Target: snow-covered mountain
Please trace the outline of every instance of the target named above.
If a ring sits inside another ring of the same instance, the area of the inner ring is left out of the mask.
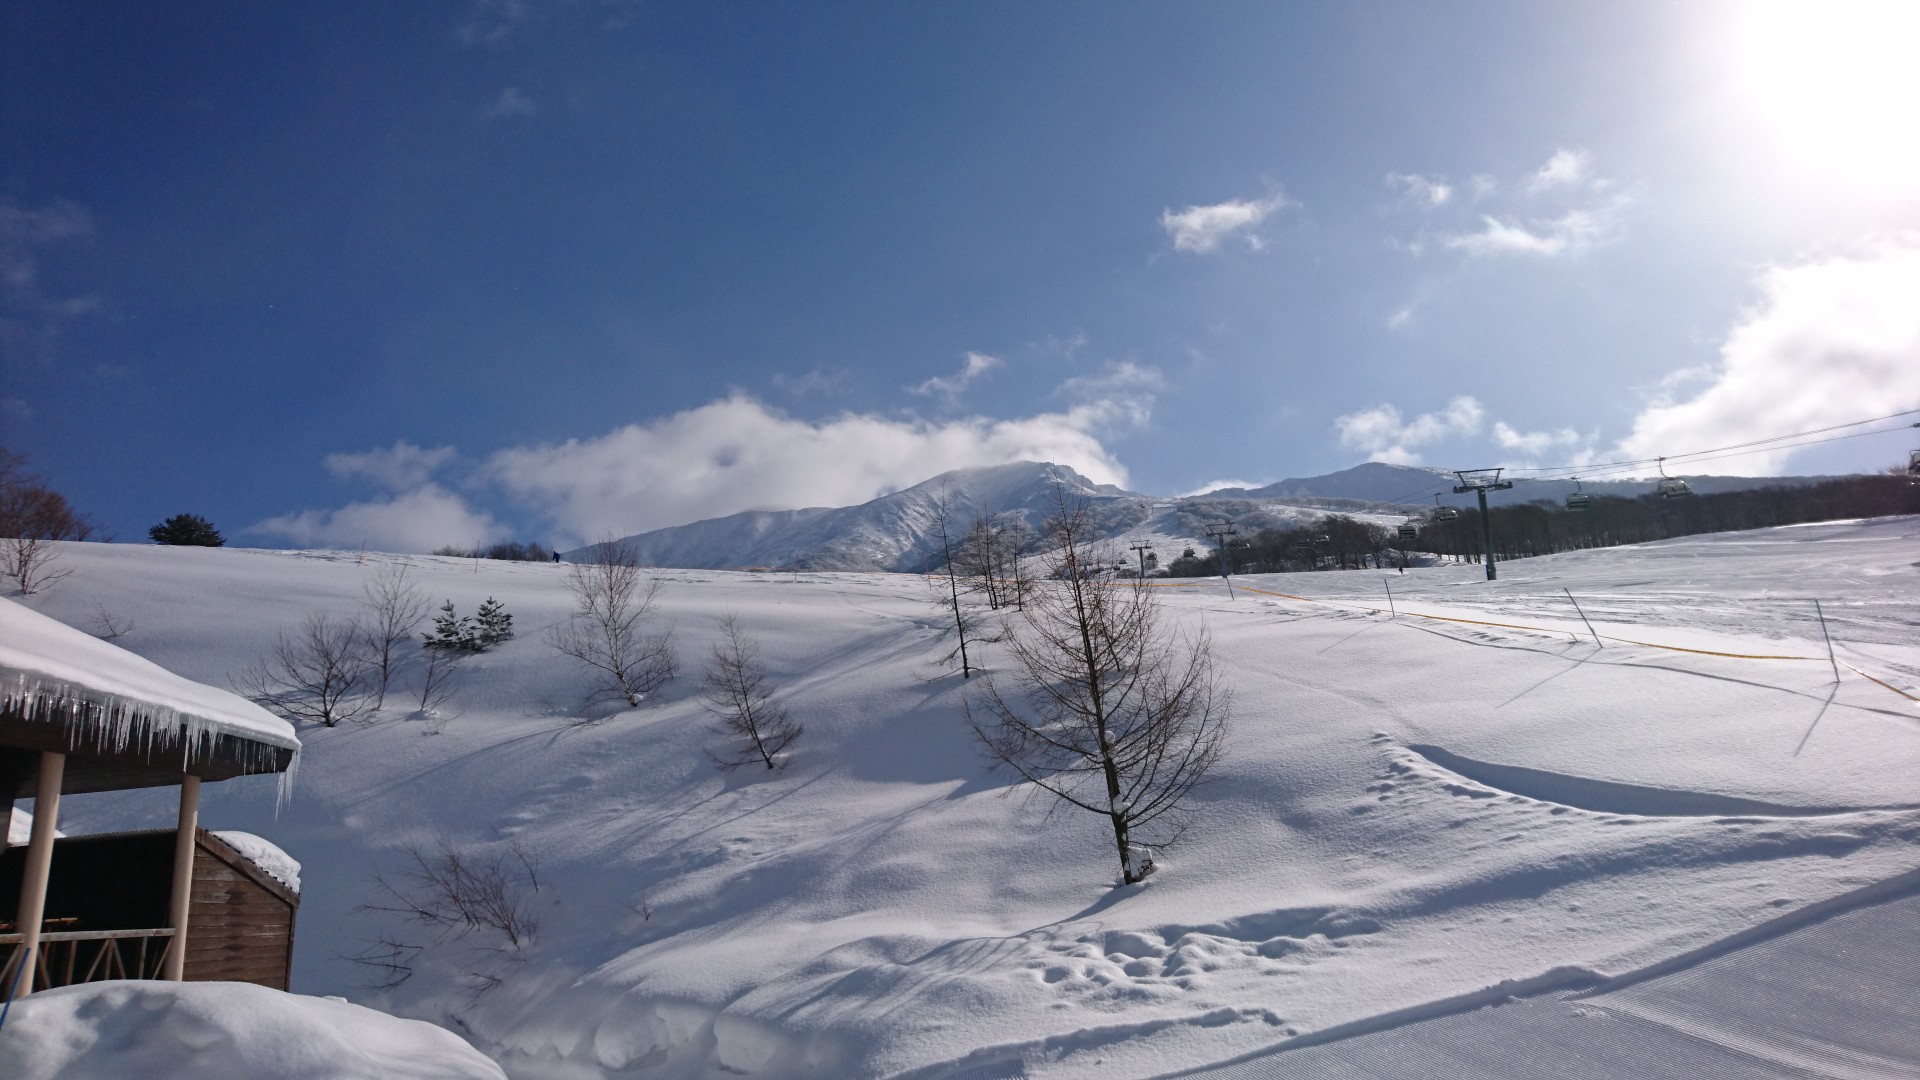
[[[646,563],[658,566],[713,569],[763,566],[820,570],[918,570],[926,565],[936,547],[940,501],[947,499],[950,525],[957,539],[977,514],[1019,513],[1037,527],[1050,505],[1056,485],[1089,504],[1103,524],[1117,530],[1144,519],[1154,500],[1110,485],[1097,484],[1063,465],[1022,462],[1000,466],[955,470],[856,506],[775,511],[750,511],[634,535],[621,539]]]
[[[1068,467],[1052,463],[1020,462],[1005,465],[955,470],[852,507],[750,511],[621,538],[648,565],[694,569],[778,568],[829,571],[920,571],[932,564],[936,550],[938,507],[944,493],[956,539],[977,515],[1014,513],[1036,531],[1053,505],[1055,484],[1090,508],[1098,536],[1118,542],[1148,541],[1168,560],[1187,547],[1206,548],[1207,525],[1227,519],[1246,532],[1305,523],[1332,512],[1393,526],[1413,507],[1430,506],[1436,492],[1444,505],[1472,506],[1472,497],[1452,494],[1455,474],[1442,469],[1371,463],[1316,477],[1287,479],[1255,489],[1227,488],[1180,498],[1152,496],[1092,481]],[[1489,498],[1495,505],[1562,499],[1576,489],[1572,480],[1521,480]],[[1686,477],[1693,490],[1702,494],[1772,485],[1812,483],[1829,477]],[[1588,493],[1632,497],[1652,492],[1651,480],[1584,482]]]
[[[1101,536],[1117,540],[1139,538],[1171,549],[1168,558],[1185,545],[1205,545],[1205,524],[1228,516],[1250,529],[1306,521],[1329,511],[1326,501],[1271,498],[1161,498],[1093,482],[1065,465],[1021,461],[1005,465],[951,471],[856,506],[775,511],[751,511],[623,537],[644,563],[666,567],[713,569],[752,567],[853,571],[918,571],[929,565],[937,548],[938,505],[945,496],[956,540],[976,515],[1013,513],[1037,531],[1053,505],[1055,486],[1086,503]],[[1366,504],[1334,506],[1346,511]]]

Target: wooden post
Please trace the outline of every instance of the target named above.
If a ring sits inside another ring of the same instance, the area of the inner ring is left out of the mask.
[[[172,981],[183,981],[194,860],[196,852],[197,817],[200,783],[200,777],[183,773],[180,796],[169,913],[170,922],[174,932],[163,970],[163,978]]]
[[[17,978],[19,989],[16,996],[25,996],[33,991],[39,945],[64,772],[65,754],[42,751],[38,769],[33,822],[22,881],[17,922],[23,937]]]

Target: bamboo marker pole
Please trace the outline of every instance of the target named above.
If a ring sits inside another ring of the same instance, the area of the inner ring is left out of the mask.
[[[1833,645],[1819,600],[1817,598],[1813,601],[1816,607],[1816,613],[1820,622],[1834,676],[1834,682],[1838,684],[1840,679]]]

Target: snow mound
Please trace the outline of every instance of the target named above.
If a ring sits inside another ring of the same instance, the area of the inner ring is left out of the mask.
[[[74,1077],[197,1077],[206,1080],[339,1080],[361,1077],[383,1080],[506,1080],[498,1066],[449,1031],[424,1022],[402,1019],[339,1000],[294,995],[243,983],[176,983],[156,981],[109,981],[44,991],[15,1002],[8,1023],[0,1032],[0,1059],[10,1080],[50,1080]]]
[[[252,833],[240,831],[218,831],[213,834],[296,894],[300,891],[300,864],[283,850],[269,841]]]

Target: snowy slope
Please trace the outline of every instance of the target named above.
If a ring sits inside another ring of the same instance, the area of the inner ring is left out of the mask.
[[[519,637],[467,664],[448,715],[413,721],[402,701],[372,725],[299,732],[307,749],[294,802],[276,821],[270,780],[210,785],[202,820],[270,838],[304,866],[294,985],[448,1022],[518,1076],[940,1077],[973,1065],[1035,1076],[1148,1076],[1210,1064],[1308,1032],[1564,968],[1609,973],[1638,968],[1920,864],[1920,708],[1920,639],[1910,608],[1920,589],[1920,526],[1893,519],[1701,537],[1510,563],[1491,585],[1470,565],[1391,575],[1399,618],[1389,618],[1381,574],[1353,572],[1205,581],[1159,590],[1176,624],[1210,630],[1237,708],[1227,759],[1200,799],[1196,831],[1146,884],[1119,890],[1096,821],[1054,816],[982,771],[959,714],[968,684],[929,672],[939,625],[920,579],[880,574],[660,572],[688,674],[642,709],[581,723],[582,682],[541,638],[567,612],[563,567],[328,553],[67,545],[74,576],[28,604],[82,628],[103,603],[134,623],[118,643],[192,678],[219,684],[312,610],[351,611],[367,575],[388,558],[412,564],[429,594],[467,609],[494,595],[513,612]],[[538,862],[540,926],[527,950],[498,954],[476,937],[434,945],[399,989],[375,994],[344,955],[405,929],[356,907],[378,898],[368,875],[401,870],[406,846],[442,839],[483,856],[514,842]],[[729,612],[757,638],[805,738],[784,774],[716,773],[703,753],[714,741],[695,695],[698,663]],[[80,795],[62,805],[66,832],[166,825],[166,793]],[[1835,685],[1810,597],[1823,600],[1843,679]],[[1561,589],[1579,599],[1605,644],[1597,648]]]

